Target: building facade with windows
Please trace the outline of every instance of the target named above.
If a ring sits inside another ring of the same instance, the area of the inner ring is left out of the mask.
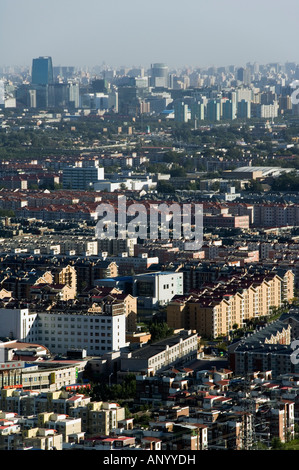
[[[48,312],[38,313],[37,323],[35,333],[37,341],[47,346],[53,354],[63,354],[70,349],[85,349],[88,355],[102,355],[108,352],[116,351],[124,347],[126,343],[125,334],[126,317],[123,303],[106,306],[107,310],[103,312],[96,311],[84,313],[50,313]]]
[[[195,329],[202,336],[214,338],[221,335],[229,335],[235,324],[242,327],[245,321],[256,317],[269,315],[273,308],[277,308],[281,307],[283,300],[282,292],[283,280],[274,272],[262,274],[248,275],[237,277],[232,275],[230,279],[194,290],[190,289],[190,294],[178,296],[176,296],[167,304],[167,322],[169,327],[174,328],[186,328]]]
[[[170,272],[166,271],[162,271],[160,272],[146,273],[133,276],[133,296],[138,298],[137,302],[139,307],[145,309],[154,308],[160,305],[165,305],[176,295],[183,295],[183,273]]]
[[[53,83],[53,70],[52,61],[51,57],[40,57],[38,58],[34,58],[32,62],[32,84],[41,85],[48,85],[52,83]]]
[[[102,355],[108,352],[117,351],[125,346],[126,342],[125,334],[126,330],[126,320],[125,307],[123,302],[112,299],[106,301],[101,304],[86,311],[82,310],[70,311],[47,311],[29,312],[29,309],[0,309],[0,336],[18,340],[41,344],[47,348],[54,354],[64,354],[71,349],[85,349],[88,355]]]
[[[99,181],[104,179],[104,169],[96,166],[84,167],[86,166],[75,166],[67,168],[63,169],[62,182],[64,189],[83,190],[87,190],[93,188],[93,184]]]
[[[121,355],[121,371],[126,372],[136,372],[144,371],[148,374],[154,374],[171,365],[178,365],[197,359],[198,343],[198,333],[190,330],[183,330],[178,334],[148,346],[145,346],[132,352],[123,352]]]

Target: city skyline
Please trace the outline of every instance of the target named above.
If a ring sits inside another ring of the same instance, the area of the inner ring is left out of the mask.
[[[104,465],[147,463],[164,464],[201,463],[200,450],[299,450],[299,58],[296,33],[299,2],[291,0],[275,5],[269,0],[242,2],[235,0],[153,0],[146,4],[139,0],[84,1],[2,0],[0,23],[0,309],[0,450],[102,450]]]
[[[209,2],[190,0],[183,5],[176,0],[165,0],[162,4],[152,0],[150,7],[134,0],[125,3],[115,0],[106,4],[93,0],[87,0],[82,11],[82,5],[77,1],[59,3],[55,0],[49,6],[35,0],[29,0],[25,3],[18,0],[3,1],[0,23],[0,38],[6,46],[0,55],[0,65],[10,65],[31,66],[32,57],[51,56],[55,65],[72,65],[81,67],[108,64],[113,67],[128,66],[140,66],[147,67],[154,62],[164,62],[170,67],[190,67],[222,66],[232,64],[240,66],[250,62],[262,63],[295,61],[299,60],[296,48],[296,21],[299,5],[293,0],[287,0],[282,7],[268,0],[264,0],[262,4],[254,0],[246,8],[235,0]]]

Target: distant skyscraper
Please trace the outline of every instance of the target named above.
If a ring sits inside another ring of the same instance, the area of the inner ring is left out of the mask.
[[[237,103],[237,117],[240,118],[251,118],[251,102],[243,99]]]
[[[207,120],[210,121],[219,121],[220,119],[220,102],[216,100],[209,100],[207,104]]]
[[[179,101],[177,101],[174,103],[175,121],[178,122],[188,122],[188,105],[183,102]]]
[[[237,74],[237,80],[245,84],[245,85],[249,85],[251,81],[251,76],[250,71],[248,68],[244,68],[242,67],[238,69]]]
[[[0,80],[0,106],[4,106],[5,100],[5,87],[4,80]]]
[[[54,78],[60,77],[61,78],[65,80],[72,78],[73,78],[75,70],[75,67],[73,66],[55,66],[57,67],[53,67],[53,72]]]
[[[228,99],[224,101],[222,105],[222,118],[225,120],[232,120],[236,118],[236,104],[231,100]]]
[[[70,82],[68,83],[69,97],[69,104],[75,108],[78,108],[79,106],[80,101],[79,88],[79,84],[74,82]]]
[[[53,70],[52,61],[51,57],[41,57],[33,59],[32,66],[32,84],[37,85],[48,85],[53,83]]]
[[[190,106],[191,112],[191,119],[194,120],[200,120],[200,121],[205,119],[205,105],[202,103],[198,101],[194,100],[191,104]]]
[[[156,87],[161,87],[168,88],[169,84],[168,81],[169,81],[168,77],[169,73],[168,68],[164,63],[156,63],[151,66],[151,86]]]

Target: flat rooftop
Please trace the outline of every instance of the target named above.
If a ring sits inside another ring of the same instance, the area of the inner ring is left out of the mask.
[[[170,337],[152,344],[147,346],[144,346],[139,349],[132,352],[132,359],[147,359],[165,350],[167,346],[172,347],[180,343],[180,339],[186,339],[192,337],[197,333],[187,333],[182,335],[181,334]]]

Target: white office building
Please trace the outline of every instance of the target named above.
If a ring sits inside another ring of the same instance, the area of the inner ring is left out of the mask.
[[[86,350],[87,355],[102,355],[109,352],[117,351],[126,346],[125,333],[125,323],[126,319],[124,311],[123,304],[119,303],[118,306],[106,305],[104,313],[90,312],[87,313],[83,312],[70,313],[60,312],[35,312],[30,313],[28,309],[0,309],[0,336],[28,342],[41,344],[50,350],[51,353],[58,354],[65,354],[68,350],[75,349],[82,349]]]
[[[117,315],[89,313],[68,313],[39,313],[38,318],[37,333],[36,337],[38,342],[48,347],[52,353],[64,354],[67,350],[74,349],[85,349],[88,355],[102,355],[108,352],[117,351],[125,346],[125,313]]]
[[[93,166],[74,166],[64,169],[62,179],[64,189],[81,190],[86,190],[94,188],[94,183],[104,179],[104,169],[95,165]]]
[[[18,308],[12,309],[0,308],[0,337],[5,338],[17,339],[21,341],[30,341],[30,337],[32,342],[34,341],[33,337],[34,337],[33,331],[34,329],[36,318],[36,314],[30,313],[28,308]]]
[[[162,272],[157,272],[135,275],[133,278],[133,296],[138,298],[138,307],[148,309],[157,307],[160,305],[165,305],[176,295],[183,295],[183,273],[171,272],[166,271]]]
[[[97,191],[105,191],[112,192],[121,190],[122,188],[136,191],[154,189],[157,184],[151,178],[147,177],[143,179],[133,179],[129,178],[125,179],[120,178],[116,180],[105,180],[94,183],[94,189]]]

